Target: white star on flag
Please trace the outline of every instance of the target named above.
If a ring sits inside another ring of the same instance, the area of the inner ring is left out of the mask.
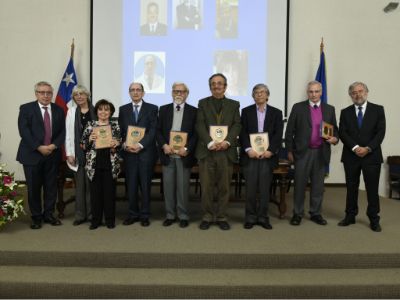
[[[65,76],[62,80],[62,81],[66,82],[66,86],[68,87],[68,86],[71,82],[75,84],[75,82],[72,77],[74,76],[74,73],[68,74],[66,71]]]

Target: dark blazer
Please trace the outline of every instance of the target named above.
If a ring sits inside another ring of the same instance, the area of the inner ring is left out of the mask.
[[[283,130],[283,124],[282,111],[267,104],[267,108],[264,123],[263,132],[268,132],[269,144],[268,150],[275,154],[269,159],[275,168],[280,160],[278,154],[281,147],[282,142]],[[249,159],[249,158],[245,150],[251,147],[250,139],[249,135],[253,133],[258,133],[258,129],[257,108],[256,104],[254,104],[242,109],[241,120],[242,127],[240,135],[241,153],[241,164],[246,165]]]
[[[141,161],[147,160],[151,163],[155,162],[157,156],[156,153],[156,146],[155,139],[157,123],[157,118],[158,108],[157,106],[143,101],[142,106],[140,110],[137,123],[135,122],[134,118],[133,107],[132,102],[127,104],[120,107],[118,120],[121,132],[122,143],[125,143],[126,139],[127,130],[129,125],[133,126],[144,127],[145,129],[145,135],[139,143],[143,145],[143,149],[137,154],[129,153],[125,151],[122,151],[122,156],[125,157],[128,155],[139,155]]]
[[[293,152],[295,159],[300,158],[304,155],[309,148],[309,146],[312,130],[312,125],[311,121],[309,99],[301,102],[294,104],[290,114],[286,129],[285,138],[285,145],[288,151]],[[334,126],[334,136],[339,138],[337,125],[335,112],[335,108],[332,106],[321,102],[322,116],[322,120]],[[323,142],[322,147],[324,160],[327,165],[330,161],[331,151],[331,145],[327,142]]]
[[[197,112],[197,108],[186,103],[185,103],[184,107],[182,123],[181,127],[181,131],[188,133],[188,138],[186,147],[188,150],[188,154],[186,157],[182,157],[182,162],[186,168],[191,168],[196,162],[194,154],[195,149],[197,141],[197,134],[195,130],[196,116]],[[169,156],[164,154],[162,147],[165,144],[169,144],[170,133],[172,126],[173,121],[174,105],[175,104],[171,103],[160,107],[156,138],[158,146],[160,162],[164,165],[169,164],[170,160]]]
[[[225,98],[218,101],[222,101],[221,119],[219,124],[217,122],[217,113],[211,102],[212,100],[212,96],[199,100],[196,125],[196,129],[198,136],[198,141],[196,149],[196,156],[199,160],[208,156],[210,152],[207,147],[207,146],[212,140],[209,133],[209,125],[227,125],[228,127],[228,134],[226,138],[230,145],[226,152],[230,161],[233,162],[238,162],[238,154],[237,150],[238,144],[238,139],[241,129],[241,124],[239,108],[240,106],[239,102],[231,99]]]
[[[155,33],[150,31],[150,26],[151,25],[147,24],[142,25],[140,29],[141,35],[147,35],[158,36],[162,36],[167,35],[167,25],[162,23],[158,22]]]
[[[44,136],[45,134],[43,117],[37,100],[21,105],[18,120],[18,126],[21,139],[18,150],[16,159],[23,165],[37,165],[43,156],[37,149],[40,145],[44,145]],[[51,102],[51,114],[52,134],[51,143],[55,145],[57,149],[53,151],[52,156],[55,156],[55,159],[61,159],[61,147],[64,143],[65,139],[65,118],[63,109]]]
[[[379,164],[383,162],[383,159],[381,147],[385,134],[386,126],[385,115],[383,106],[372,103],[368,101],[364,115],[361,129],[358,126],[356,113],[354,105],[351,105],[341,111],[339,131],[340,138],[343,143],[343,148],[341,161],[345,163],[361,162],[364,164]],[[352,150],[357,145],[364,147],[370,147],[372,151],[363,158],[357,156]]]

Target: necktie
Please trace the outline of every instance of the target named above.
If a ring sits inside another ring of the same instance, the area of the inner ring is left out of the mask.
[[[361,128],[362,124],[363,116],[362,110],[362,106],[359,106],[358,109],[357,119],[358,123],[358,127]]]
[[[177,111],[180,111],[181,108],[180,105],[177,105],[176,107]]]
[[[137,123],[138,119],[138,113],[139,115],[138,109],[139,105],[134,105],[134,115],[135,123]]]
[[[44,144],[47,145],[51,144],[51,127],[50,116],[48,111],[48,107],[45,107],[44,105],[43,109],[45,110],[44,115],[44,125],[45,133],[44,140]]]
[[[318,105],[315,104],[313,107],[314,109],[318,109]]]

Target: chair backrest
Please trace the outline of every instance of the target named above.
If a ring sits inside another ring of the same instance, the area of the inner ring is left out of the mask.
[[[388,156],[387,159],[387,163],[389,166],[389,174],[390,178],[400,178],[400,156]]]

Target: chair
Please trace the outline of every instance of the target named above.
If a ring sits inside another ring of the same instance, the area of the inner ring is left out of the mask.
[[[388,156],[387,159],[387,163],[389,167],[389,198],[394,199],[400,199],[400,156]],[[393,197],[393,191],[395,191],[398,193],[398,197],[396,198]]]

